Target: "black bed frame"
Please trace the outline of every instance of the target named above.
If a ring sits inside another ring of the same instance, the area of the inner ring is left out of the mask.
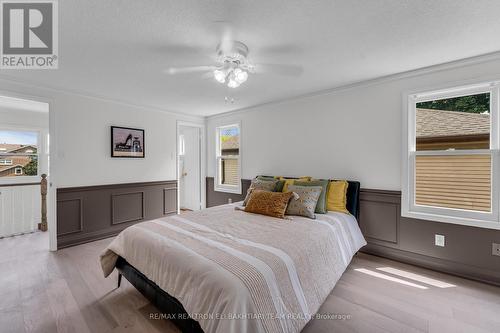
[[[130,264],[124,258],[119,257],[116,264],[116,267],[119,273],[118,278],[118,287],[120,287],[122,275],[163,314],[165,314],[182,332],[189,333],[204,333],[198,322],[188,317],[187,313],[182,304],[174,297],[163,290],[152,281]],[[347,196],[347,208],[352,215],[359,219],[359,202],[360,182],[349,181]]]

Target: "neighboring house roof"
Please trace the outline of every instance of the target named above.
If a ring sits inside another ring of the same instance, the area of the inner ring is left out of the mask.
[[[221,142],[221,150],[230,150],[239,149],[239,137],[237,136],[231,136]]]
[[[16,165],[12,165],[0,166],[0,172],[7,171],[5,170],[13,169],[19,167],[23,168],[23,165],[18,164]]]
[[[427,109],[416,109],[417,114],[416,121],[416,130],[417,138],[447,137],[460,136],[483,135],[488,135],[490,131],[490,114],[483,114],[462,112]]]
[[[34,146],[30,145],[10,144],[0,143],[0,153],[13,153],[22,149],[31,148],[32,148],[35,153],[37,151],[37,148]]]

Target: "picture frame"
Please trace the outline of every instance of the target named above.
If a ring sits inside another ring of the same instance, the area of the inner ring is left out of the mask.
[[[142,129],[125,127],[115,126],[111,126],[111,157],[116,158],[145,158],[145,131]]]

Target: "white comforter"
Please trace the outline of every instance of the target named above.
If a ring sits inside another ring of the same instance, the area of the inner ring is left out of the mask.
[[[316,220],[295,216],[290,220],[277,219],[236,210],[232,204],[137,224],[121,232],[101,255],[101,263],[105,277],[111,273],[119,256],[123,257],[132,265],[168,293],[178,299],[190,315],[198,321],[205,332],[238,332],[242,333],[261,332],[300,332],[325,300],[357,251],[366,244],[354,216],[341,213],[318,214]]]

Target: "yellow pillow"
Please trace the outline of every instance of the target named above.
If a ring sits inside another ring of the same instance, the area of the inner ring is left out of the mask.
[[[289,179],[282,177],[280,177],[280,180],[284,180],[285,182],[283,186],[282,192],[287,192],[288,188],[289,185],[293,185],[295,181],[311,181],[312,177],[306,176],[302,176],[304,177],[300,177],[297,179]]]
[[[347,195],[348,182],[344,180],[339,181],[331,181],[330,184],[327,196],[327,211],[334,211],[346,213],[350,213],[349,212],[346,207],[347,202],[346,193]]]

